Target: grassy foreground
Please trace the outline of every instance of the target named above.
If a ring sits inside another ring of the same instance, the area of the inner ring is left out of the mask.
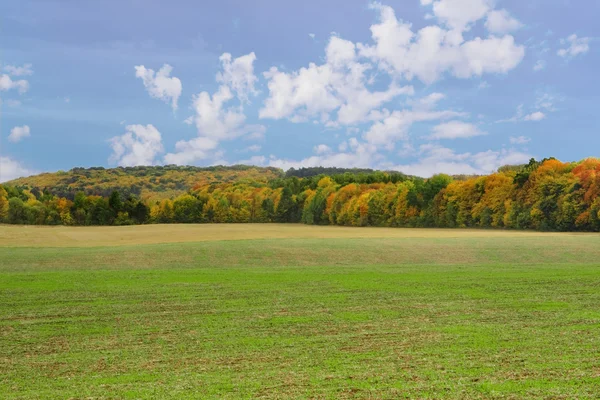
[[[33,228],[0,226],[0,398],[5,399],[240,398],[597,398],[600,386],[600,236],[515,232],[394,230],[326,228],[264,225],[206,226],[171,226],[153,241],[188,242],[143,244],[156,227],[104,228],[98,247],[81,247],[86,228]],[[195,239],[175,240],[178,230],[197,233]],[[66,244],[56,237],[73,239]]]

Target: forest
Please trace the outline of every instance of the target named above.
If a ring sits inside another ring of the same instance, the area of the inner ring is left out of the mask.
[[[66,196],[50,187],[26,186],[16,181],[0,186],[0,221],[11,224],[54,225],[122,225],[156,223],[300,223],[322,225],[410,227],[530,229],[548,231],[600,231],[600,159],[591,158],[569,164],[550,158],[539,161],[532,159],[527,165],[501,167],[496,173],[485,176],[457,177],[441,174],[426,179],[408,176],[400,173],[364,170],[313,175],[328,169],[299,172],[303,178],[274,169],[262,173],[258,168],[229,180],[198,180],[184,193],[165,198],[140,197],[130,190],[115,188],[107,195],[104,190],[94,193],[92,185]],[[246,172],[252,167],[243,167]]]
[[[266,182],[271,179],[284,176],[283,170],[270,167],[266,168],[242,165],[201,167],[187,166],[166,165],[164,166],[146,166],[107,168],[100,167],[88,168],[74,168],[69,171],[60,171],[52,173],[44,173],[37,175],[18,179],[5,183],[9,186],[24,187],[42,191],[46,190],[55,196],[62,197],[72,200],[78,192],[83,192],[87,195],[97,195],[108,197],[115,191],[119,191],[122,196],[133,195],[145,201],[151,201],[172,198],[185,193],[191,188],[212,183],[225,183],[237,181],[241,179],[252,179],[257,181]]]

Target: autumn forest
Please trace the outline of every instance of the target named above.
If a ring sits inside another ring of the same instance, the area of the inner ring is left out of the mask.
[[[284,171],[275,169],[240,166],[202,168],[188,167],[139,167],[127,169],[74,169],[68,173],[46,174],[9,182],[0,187],[0,221],[11,224],[52,225],[123,225],[157,223],[301,223],[319,225],[412,227],[531,229],[549,231],[600,231],[600,160],[590,158],[576,163],[564,163],[554,159],[532,160],[526,165],[501,167],[496,173],[485,176],[450,176],[442,174],[426,179],[391,172],[318,168]]]

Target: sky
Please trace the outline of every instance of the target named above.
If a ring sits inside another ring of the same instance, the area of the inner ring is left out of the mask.
[[[428,177],[436,173],[485,175],[506,164],[526,163],[531,158],[555,157],[568,162],[599,155],[600,51],[599,0],[390,0],[383,2],[344,0],[315,1],[239,0],[204,1],[184,0],[8,0],[0,2],[0,182],[45,171],[68,170],[75,167],[181,164],[197,166],[247,164],[282,168],[320,166],[375,168]]]

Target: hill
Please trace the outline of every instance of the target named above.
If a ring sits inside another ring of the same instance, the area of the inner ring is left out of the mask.
[[[23,187],[30,189],[33,193],[46,191],[56,196],[73,200],[77,192],[83,192],[87,195],[97,195],[106,197],[116,190],[125,195],[132,194],[146,200],[157,200],[178,196],[192,189],[212,183],[230,183],[246,179],[254,181],[266,182],[272,179],[284,176],[283,170],[271,167],[264,168],[246,165],[201,167],[168,165],[162,166],[121,167],[108,169],[102,167],[86,168],[74,168],[69,171],[60,171],[52,173],[44,173],[37,175],[6,182],[5,186]]]

